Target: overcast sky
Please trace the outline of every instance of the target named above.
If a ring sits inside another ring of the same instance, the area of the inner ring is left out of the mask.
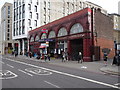
[[[83,0],[85,1],[89,1],[103,7],[104,9],[108,11],[108,13],[118,13],[118,3],[120,0]],[[9,2],[12,3],[14,1],[12,0],[0,0],[0,12],[1,10],[2,5],[3,6],[5,2]],[[1,15],[1,14],[0,13],[0,15]]]

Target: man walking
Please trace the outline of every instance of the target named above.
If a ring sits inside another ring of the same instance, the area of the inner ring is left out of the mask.
[[[78,63],[81,62],[82,64],[82,54],[83,53],[79,52],[78,59]]]

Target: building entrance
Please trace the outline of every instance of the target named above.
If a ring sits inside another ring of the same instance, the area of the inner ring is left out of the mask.
[[[55,42],[53,41],[51,42],[49,42],[48,53],[50,53],[50,56],[53,57],[54,57],[55,44]]]
[[[71,59],[73,60],[77,60],[79,52],[82,52],[82,56],[83,54],[83,39],[73,39],[75,40],[71,40]]]

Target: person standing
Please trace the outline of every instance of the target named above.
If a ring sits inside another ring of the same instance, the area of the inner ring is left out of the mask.
[[[32,52],[29,52],[30,59],[32,56]]]
[[[47,54],[45,54],[44,57],[45,63],[47,59]]]
[[[79,52],[78,59],[78,64],[79,62],[82,63],[82,54],[83,53]]]
[[[108,56],[106,52],[104,52],[104,56],[103,57],[105,66],[107,66],[107,62]]]
[[[62,62],[65,62],[65,52],[62,52]]]
[[[47,55],[49,62],[50,60],[50,53],[48,53],[48,57]]]
[[[15,58],[18,54],[17,51],[15,51]]]

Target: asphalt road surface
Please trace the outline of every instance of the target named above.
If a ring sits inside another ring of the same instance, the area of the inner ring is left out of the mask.
[[[64,67],[50,64],[46,62],[45,63],[41,62],[34,61],[25,59],[17,60],[13,58],[6,58],[4,57],[0,59],[0,63],[2,66],[2,68],[0,70],[0,80],[2,80],[2,88],[61,88],[59,89],[64,88],[119,88],[115,85],[118,83],[118,77],[111,76],[97,73],[89,72],[73,68]]]

